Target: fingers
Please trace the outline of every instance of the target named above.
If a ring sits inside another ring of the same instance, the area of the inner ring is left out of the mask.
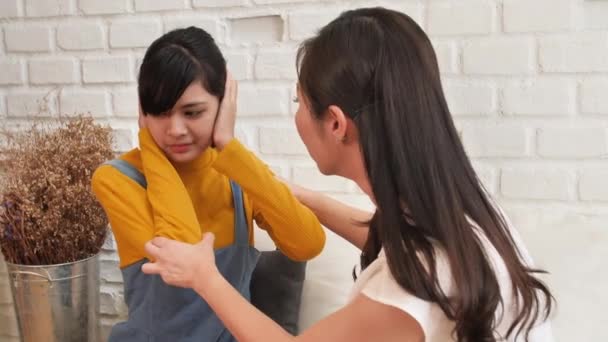
[[[203,235],[202,243],[209,245],[213,248],[215,237],[213,233],[209,232],[208,232]]]
[[[163,237],[156,237],[151,240],[152,244],[153,244],[158,247],[162,247],[166,246],[171,243],[171,240],[167,238]]]
[[[237,97],[238,85],[238,84],[230,72],[231,71],[227,71],[226,82],[225,86],[224,99],[226,99],[230,101],[231,102],[235,102]]]
[[[153,274],[160,274],[162,270],[160,266],[156,263],[145,263],[142,267],[142,271],[143,273],[152,275]]]
[[[144,247],[146,252],[151,258],[156,260],[159,259],[161,251],[161,250],[158,246],[153,243],[154,240],[151,240],[146,243]]]

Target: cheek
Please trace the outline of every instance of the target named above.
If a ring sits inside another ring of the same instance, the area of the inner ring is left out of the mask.
[[[190,131],[194,133],[199,139],[206,140],[212,136],[214,127],[215,120],[215,116],[211,115],[208,115],[195,120],[190,123]]]

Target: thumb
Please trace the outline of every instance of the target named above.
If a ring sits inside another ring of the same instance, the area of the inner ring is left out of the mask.
[[[210,232],[203,234],[203,239],[196,245],[204,249],[206,248],[213,249],[215,238],[214,234]]]

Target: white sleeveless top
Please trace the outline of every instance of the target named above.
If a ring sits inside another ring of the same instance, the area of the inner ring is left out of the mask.
[[[425,342],[448,342],[457,341],[451,336],[455,326],[453,321],[449,320],[437,304],[425,301],[413,295],[401,288],[392,275],[389,268],[384,251],[382,249],[377,259],[369,265],[357,278],[350,296],[351,300],[358,294],[362,294],[375,301],[404,311],[417,320],[425,335]],[[500,337],[505,335],[515,316],[510,278],[505,265],[501,257],[484,235],[481,240],[497,275],[506,312],[502,316],[502,311],[499,306],[497,314],[498,319],[502,318],[497,329],[496,337],[498,341],[507,341]],[[436,253],[437,270],[440,285],[448,296],[452,296],[456,293],[452,285],[451,274],[446,255],[439,247]],[[542,322],[531,331],[529,342],[552,342],[553,338],[549,321]],[[532,265],[530,257],[522,244],[519,236],[515,230],[511,228],[511,233],[528,264]],[[523,335],[516,340],[513,333],[508,341],[523,341]]]

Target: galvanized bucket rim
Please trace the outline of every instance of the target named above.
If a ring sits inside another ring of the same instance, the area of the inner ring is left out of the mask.
[[[97,253],[84,259],[81,259],[76,261],[58,264],[36,265],[28,265],[11,263],[5,260],[5,264],[8,266],[20,268],[24,268],[35,269],[43,268],[60,267],[67,266],[88,261],[100,255],[101,251]],[[10,268],[9,271],[10,273]]]

